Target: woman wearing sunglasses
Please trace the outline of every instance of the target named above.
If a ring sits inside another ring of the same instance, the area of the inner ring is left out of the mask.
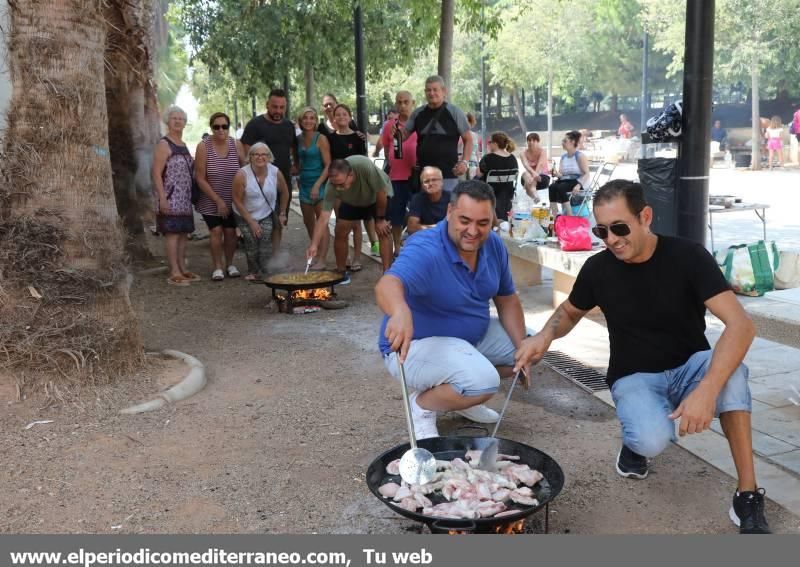
[[[589,183],[590,175],[588,160],[585,154],[578,150],[581,138],[581,133],[574,130],[566,133],[561,145],[565,152],[561,157],[557,174],[558,180],[549,186],[549,197],[551,204],[551,212],[554,216],[558,214],[558,204],[561,204],[562,212],[568,215],[573,215],[570,203],[570,197],[582,190]]]
[[[196,206],[197,211],[201,214],[208,227],[210,235],[210,250],[214,268],[211,279],[218,282],[224,279],[226,272],[229,277],[237,277],[241,274],[233,262],[237,243],[236,230],[236,222],[231,211],[232,203],[232,186],[234,177],[244,162],[243,149],[241,143],[230,136],[230,118],[224,113],[219,112],[210,116],[209,124],[213,134],[199,143],[196,149],[195,176],[202,192]],[[223,265],[223,252],[225,261]]]

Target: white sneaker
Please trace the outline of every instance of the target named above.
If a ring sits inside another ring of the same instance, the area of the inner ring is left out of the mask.
[[[496,423],[499,419],[499,414],[495,411],[482,404],[461,410],[457,410],[456,413],[474,422],[481,423]]]
[[[416,440],[419,440],[439,436],[438,430],[436,424],[437,415],[435,411],[423,409],[416,402],[419,392],[415,392],[409,395],[409,404],[411,408]]]

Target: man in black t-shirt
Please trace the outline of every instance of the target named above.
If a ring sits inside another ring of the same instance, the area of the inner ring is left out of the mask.
[[[291,121],[285,118],[287,104],[286,93],[281,89],[273,89],[268,95],[266,112],[250,120],[247,124],[242,135],[241,140],[246,155],[250,147],[259,141],[268,145],[275,158],[274,165],[280,170],[289,189],[289,196],[291,200],[292,176],[300,174],[297,168],[297,145],[294,125]],[[282,233],[282,224],[275,221],[272,240],[275,248],[280,244]],[[280,204],[276,202],[275,209],[282,210]]]
[[[449,191],[453,189],[458,181],[458,176],[465,174],[468,168],[468,161],[458,159],[458,142],[460,138],[463,142],[463,156],[470,156],[473,142],[466,116],[458,107],[446,102],[447,89],[442,78],[438,76],[430,76],[425,82],[425,94],[428,104],[415,109],[402,129],[404,140],[413,132],[417,132],[417,166],[422,167],[430,165],[440,168],[444,178],[444,189]]]
[[[729,444],[739,480],[729,515],[743,533],[770,533],[764,514],[764,490],[756,486],[751,437],[751,398],[743,359],[755,335],[754,326],[735,297],[712,256],[701,245],[682,239],[662,236],[649,232],[654,212],[645,202],[641,184],[616,179],[600,189],[594,199],[595,235],[604,241],[608,249],[590,258],[579,273],[570,296],[558,308],[540,333],[524,341],[518,352],[517,367],[540,360],[555,339],[563,337],[595,306],[599,306],[606,318],[610,341],[610,356],[607,378],[622,428],[623,445],[617,457],[616,471],[625,478],[645,479],[649,471],[648,458],[660,454],[675,437],[675,421],[679,419],[679,435],[698,433],[708,429],[717,414]],[[705,313],[707,308],[726,325],[713,351],[705,336]]]
[[[443,182],[442,172],[438,168],[431,166],[426,166],[422,171],[420,176],[422,191],[414,195],[410,201],[408,214],[407,229],[408,234],[433,227],[446,216],[451,196],[451,192],[442,190]]]

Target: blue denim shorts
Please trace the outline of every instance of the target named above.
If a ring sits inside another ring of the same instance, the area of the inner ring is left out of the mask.
[[[713,350],[696,352],[681,367],[657,373],[636,373],[619,379],[612,384],[611,392],[622,428],[623,444],[640,455],[652,457],[662,452],[670,442],[676,440],[675,423],[667,417],[697,386],[704,377],[710,364]],[[748,383],[748,368],[741,363],[729,379],[717,399],[715,415],[731,411],[751,411],[752,403]]]
[[[412,341],[404,367],[409,390],[424,391],[442,384],[448,384],[461,396],[475,396],[495,393],[498,389],[500,378],[495,366],[513,366],[516,348],[497,317],[491,317],[487,332],[475,346],[462,339],[451,337],[430,337]],[[396,353],[392,352],[384,356],[384,363],[387,369],[396,380],[400,379]]]

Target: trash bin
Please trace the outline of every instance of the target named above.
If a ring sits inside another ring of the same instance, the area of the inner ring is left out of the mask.
[[[676,196],[677,160],[670,158],[648,158],[638,160],[638,171],[639,179],[644,191],[645,199],[652,208],[654,213],[651,228],[655,233],[667,236],[677,236],[677,200]]]

